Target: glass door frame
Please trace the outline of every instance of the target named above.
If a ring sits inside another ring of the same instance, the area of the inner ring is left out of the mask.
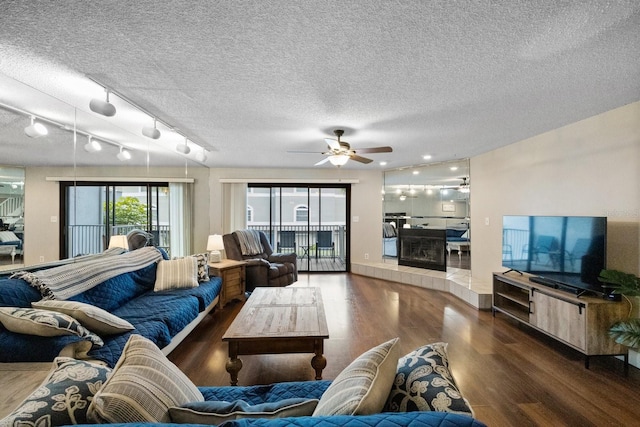
[[[277,243],[276,234],[277,230],[282,230],[282,220],[283,204],[282,189],[286,188],[291,189],[297,188],[307,190],[306,205],[309,212],[307,216],[306,229],[306,248],[303,255],[306,260],[307,269],[300,269],[301,272],[325,273],[346,272],[350,272],[350,228],[349,219],[351,216],[351,184],[311,184],[299,183],[295,184],[281,183],[247,183],[247,194],[251,188],[269,188],[269,224],[265,233],[272,245],[274,251],[277,252]],[[312,237],[311,222],[311,190],[319,189],[318,213],[319,221],[318,227],[321,223],[322,189],[344,189],[345,193],[345,221],[344,225],[345,231],[344,240],[344,269],[329,271],[313,270],[309,269],[311,256],[315,256],[315,252],[312,252],[310,243],[316,239]],[[272,203],[273,197],[279,197],[278,203]],[[297,265],[305,265],[305,261],[301,259]]]

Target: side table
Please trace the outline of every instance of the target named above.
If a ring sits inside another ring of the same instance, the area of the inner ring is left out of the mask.
[[[230,301],[234,299],[245,300],[246,261],[239,261],[228,259],[223,259],[222,261],[214,263],[209,262],[209,274],[222,278],[222,287],[218,305],[221,309]]]

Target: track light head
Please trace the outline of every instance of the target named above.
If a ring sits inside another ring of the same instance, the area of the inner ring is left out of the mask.
[[[35,117],[31,115],[31,123],[29,126],[25,127],[24,131],[26,135],[32,138],[36,138],[44,136],[48,134],[48,130],[43,124],[39,122],[35,122]]]
[[[186,154],[185,155],[189,154],[191,150],[189,146],[188,145],[188,140],[185,136],[185,142],[177,145],[175,150],[182,154]]]
[[[93,139],[91,135],[89,135],[87,144],[84,145],[84,150],[90,153],[93,153],[101,151],[102,147],[98,141],[94,140]]]
[[[146,126],[142,128],[142,134],[147,137],[153,139],[159,139],[161,135],[161,132],[157,129],[156,124],[156,118],[154,118],[154,122],[153,127],[149,126]]]
[[[204,163],[207,159],[206,151],[203,147],[202,150],[203,151],[198,152],[195,157],[198,162]]]
[[[113,117],[116,113],[116,109],[114,105],[109,102],[109,92],[110,91],[106,90],[106,101],[99,99],[95,98],[91,100],[89,105],[90,109],[94,112],[108,117]]]
[[[120,151],[117,155],[117,158],[121,161],[126,161],[131,159],[131,153],[127,150],[126,150],[122,147],[120,147]]]

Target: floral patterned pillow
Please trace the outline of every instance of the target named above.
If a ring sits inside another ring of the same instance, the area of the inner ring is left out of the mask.
[[[473,416],[473,412],[467,400],[463,397],[456,384],[448,365],[447,344],[440,342],[423,346],[399,359],[397,367],[396,377],[386,404],[384,410],[388,412],[436,411],[458,413]]]
[[[42,384],[11,413],[4,418],[0,420],[0,427],[22,426],[53,427],[74,424],[86,424],[88,421],[86,416],[89,405],[94,395],[102,386],[111,374],[112,370],[108,367],[88,362],[65,357],[59,357],[54,360],[52,370]]]

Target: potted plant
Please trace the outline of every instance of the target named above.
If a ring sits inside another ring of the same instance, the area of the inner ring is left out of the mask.
[[[633,308],[633,304],[630,298],[640,296],[640,277],[619,271],[606,269],[601,271],[599,278],[601,282],[605,283],[607,287],[614,288],[613,293],[620,294],[630,303],[630,310],[627,320],[616,322],[609,330],[609,335],[618,343],[631,348],[640,348],[640,317],[632,318]]]

